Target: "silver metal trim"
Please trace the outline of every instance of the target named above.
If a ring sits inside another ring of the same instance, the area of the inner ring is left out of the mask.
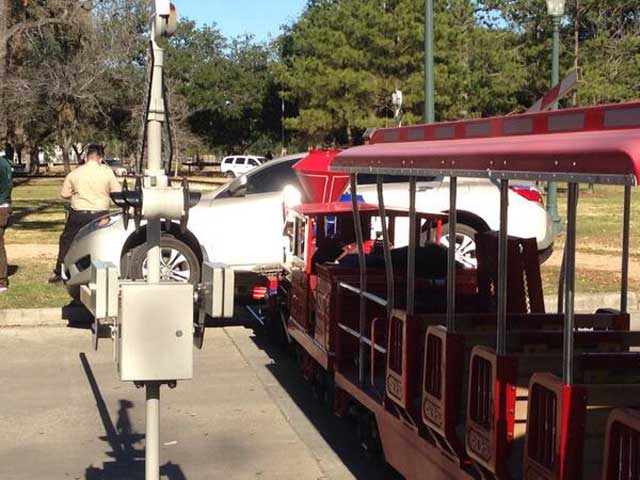
[[[467,178],[486,178],[498,180],[504,179],[517,180],[548,181],[616,185],[625,185],[638,186],[637,178],[632,174],[625,175],[619,174],[580,174],[568,172],[559,172],[555,173],[545,172],[490,170],[465,170],[444,168],[440,169],[428,169],[408,167],[399,168],[377,167],[371,166],[365,167],[331,166],[329,171],[347,173],[359,173],[389,175],[400,175],[421,177],[432,176],[451,176]]]
[[[412,316],[415,312],[415,270],[416,248],[416,224],[417,220],[416,205],[416,177],[412,176],[409,180],[409,239],[407,265],[407,313]]]
[[[498,254],[498,280],[497,303],[497,346],[496,351],[499,356],[507,355],[506,334],[507,303],[508,251],[508,232],[509,180],[501,180],[500,185],[500,224]]]
[[[388,304],[386,300],[376,295],[362,290],[347,283],[343,282],[338,282],[339,287],[358,295],[362,294],[363,297],[381,306],[386,308]]]
[[[565,310],[566,308],[563,347],[563,383],[566,385],[573,385],[574,347],[575,313],[575,257],[576,235],[577,211],[578,195],[579,185],[575,183],[570,183],[568,192],[567,227],[566,241],[567,245],[565,286]]]
[[[361,336],[358,332],[345,325],[341,323],[338,323],[338,327],[348,333],[355,337],[359,340],[360,344],[365,344],[371,347],[373,343],[366,337]],[[387,353],[386,349],[376,343],[375,346],[375,350],[383,354]]]
[[[448,331],[453,333],[455,329],[456,301],[456,248],[457,226],[457,177],[450,177],[449,184],[450,201],[448,226],[449,230],[449,242],[447,272],[447,318],[446,322]]]
[[[364,242],[361,217],[357,197],[357,179],[355,173],[350,176],[352,208],[353,212],[354,226],[358,248],[358,252],[360,284],[359,321],[359,326],[360,334],[363,338],[366,330],[366,299],[364,295],[367,287],[367,283],[366,260],[364,250]],[[362,342],[360,342],[359,349],[359,379],[360,385],[364,385],[365,377],[364,373],[365,351]]]
[[[387,285],[387,312],[389,316],[394,308],[395,298],[395,289],[394,274],[391,254],[389,234],[388,221],[384,199],[384,192],[383,177],[378,175],[376,181],[377,187],[378,203],[380,212],[381,224],[383,239],[383,246],[385,265],[385,270]]]
[[[623,225],[622,261],[621,280],[621,305],[620,309],[622,313],[627,313],[628,309],[628,295],[629,271],[630,232],[631,210],[631,187],[627,185],[624,190],[624,202]]]

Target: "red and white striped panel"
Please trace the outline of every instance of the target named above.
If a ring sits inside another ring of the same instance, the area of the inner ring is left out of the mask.
[[[579,108],[497,117],[394,128],[376,130],[371,139],[370,144],[465,139],[472,139],[575,132],[586,131],[599,131],[629,129],[640,129],[640,101],[634,102]]]
[[[576,88],[579,82],[578,71],[574,71],[565,78],[527,110],[526,113],[536,113],[546,111],[555,103],[566,96],[570,92]]]

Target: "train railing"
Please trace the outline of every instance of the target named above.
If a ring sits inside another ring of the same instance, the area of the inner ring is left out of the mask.
[[[607,425],[605,444],[602,480],[631,480],[640,478],[640,411],[628,409],[616,409],[610,414]]]

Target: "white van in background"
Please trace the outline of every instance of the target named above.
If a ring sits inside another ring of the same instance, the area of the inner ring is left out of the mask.
[[[223,175],[230,178],[234,178],[242,175],[256,168],[266,162],[266,158],[265,157],[237,155],[239,156],[229,156],[224,158],[221,164],[221,171]]]

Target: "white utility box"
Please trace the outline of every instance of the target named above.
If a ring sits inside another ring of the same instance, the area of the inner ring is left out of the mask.
[[[203,298],[203,305],[205,313],[209,316],[216,319],[227,318],[233,318],[234,314],[235,272],[223,264],[208,262],[204,262],[202,268]]]
[[[193,326],[194,310],[193,306],[194,292],[192,285],[174,283],[148,284],[144,282],[120,282],[119,314],[116,331],[116,359],[120,381],[167,381],[191,379],[193,374]]]

